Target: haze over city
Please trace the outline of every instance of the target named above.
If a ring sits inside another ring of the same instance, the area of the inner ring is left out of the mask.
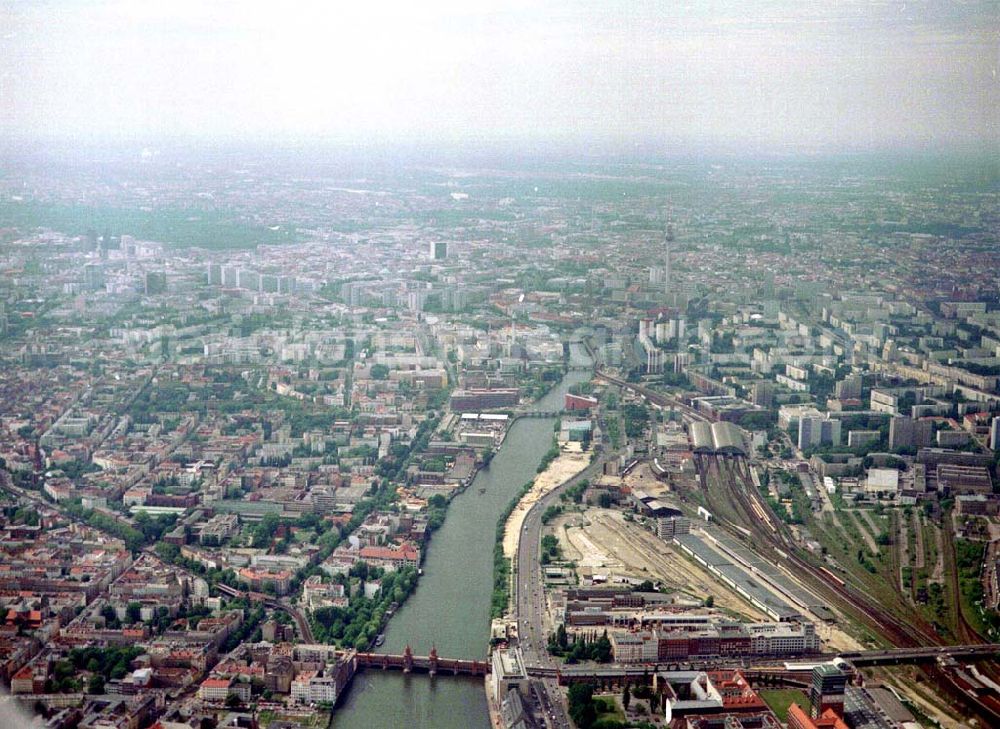
[[[164,138],[272,141],[466,144],[548,142],[579,150],[678,152],[716,148],[745,151],[970,147],[995,153],[998,136],[997,32],[1000,10],[993,2],[474,2],[455,1],[291,4],[228,2],[184,2],[6,2],[2,10],[0,130],[9,139],[69,138],[81,142],[155,142]]]
[[[0,726],[88,729],[983,729],[1000,726],[1000,152],[997,2],[333,2],[0,2]]]

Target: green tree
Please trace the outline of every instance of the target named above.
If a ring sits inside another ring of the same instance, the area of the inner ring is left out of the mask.
[[[158,556],[165,561],[173,563],[180,557],[180,548],[175,544],[167,542],[160,542],[155,545],[155,550]]]
[[[595,722],[597,713],[593,696],[593,686],[588,683],[573,683],[568,690],[568,700],[570,717],[580,729],[590,729]]]
[[[605,630],[600,638],[594,642],[592,654],[594,660],[601,663],[605,663],[610,662],[612,655],[612,646],[608,636],[607,630]]]
[[[105,619],[105,623],[108,628],[113,629],[118,628],[119,622],[116,611],[109,605],[105,605],[101,610],[101,616]]]
[[[624,710],[627,711],[629,707],[631,699],[631,692],[628,684],[626,682],[623,689],[622,698],[622,705]]]
[[[274,513],[267,513],[254,528],[252,533],[253,543],[254,547],[268,546],[274,538],[281,520],[278,515]]]
[[[367,562],[363,561],[357,561],[351,567],[349,572],[351,576],[356,577],[363,581],[367,579],[369,574],[369,566]]]
[[[141,605],[137,602],[130,602],[127,606],[126,612],[128,623],[134,623],[139,622],[140,618]]]

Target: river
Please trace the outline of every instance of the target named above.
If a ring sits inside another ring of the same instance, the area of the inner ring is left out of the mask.
[[[426,655],[434,644],[442,657],[485,659],[488,646],[495,528],[499,516],[522,485],[534,477],[538,464],[550,446],[555,420],[550,418],[523,418],[514,423],[488,469],[479,472],[468,489],[453,499],[442,527],[430,539],[417,589],[388,624],[385,643],[379,652],[402,653],[408,643],[415,654]],[[406,675],[399,672],[368,670],[359,672],[332,719],[334,729],[474,729],[490,727],[483,679],[448,676]],[[589,379],[588,372],[571,371],[534,408],[542,410],[562,410],[564,394],[572,384]],[[590,364],[576,344],[571,351],[573,364]]]

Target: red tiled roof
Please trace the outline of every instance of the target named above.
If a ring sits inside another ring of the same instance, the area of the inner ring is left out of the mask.
[[[416,561],[419,557],[417,550],[409,546],[405,546],[395,549],[387,547],[372,546],[362,547],[359,553],[362,559],[409,560]]]
[[[232,678],[211,678],[211,677],[204,680],[201,685],[202,687],[215,688],[229,688],[232,683]]]

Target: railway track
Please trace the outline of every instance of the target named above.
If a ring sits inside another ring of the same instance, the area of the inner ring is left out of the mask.
[[[693,419],[709,423],[711,419],[677,399],[657,392],[637,383],[632,383],[608,374],[600,370],[595,370],[595,377],[633,392],[643,397],[652,404],[662,407],[675,407]]]
[[[888,532],[892,536],[889,544],[881,548],[881,553],[888,553],[889,566],[895,585],[895,591],[899,593],[904,602],[906,602],[906,593],[902,583],[901,547],[896,541],[900,532],[899,524],[902,520],[899,512],[890,512]],[[873,538],[879,537],[872,523],[872,534]]]
[[[737,537],[757,548],[769,546],[785,559],[792,571],[810,578],[810,586],[817,594],[826,598],[896,646],[901,648],[940,645],[944,642],[931,625],[922,619],[915,623],[899,618],[866,593],[835,577],[825,568],[819,567],[800,557],[784,523],[777,519],[752,485],[748,465],[743,458],[740,463],[715,466],[721,484],[729,488],[735,506],[714,503],[708,497],[708,504],[714,513],[725,514],[735,512],[750,529],[740,527],[728,520],[719,520],[721,524]],[[936,665],[928,665],[921,668],[925,675],[967,706],[989,726],[1000,726],[1000,702],[993,696],[979,697],[959,684],[945,669]],[[706,421],[710,419],[683,403],[647,388],[609,375],[598,370],[596,377],[636,393],[655,405],[676,407],[692,419]],[[704,494],[709,495],[708,472],[717,457],[708,456],[703,460],[699,458],[698,476]],[[971,630],[960,611],[957,619],[967,626],[962,631]]]
[[[915,551],[917,546],[916,539],[914,541],[914,550],[909,549],[909,530],[913,528],[913,520],[905,515],[897,521],[894,539],[898,540],[900,557],[903,553],[903,545],[906,544],[906,566],[900,559],[898,579],[900,584],[900,591],[905,593],[911,605],[917,605],[916,596],[917,566]],[[909,586],[904,586],[903,571],[907,567],[911,569]]]
[[[721,483],[728,486],[737,510],[742,512],[752,533],[751,539],[755,547],[770,546],[787,554],[786,564],[796,573],[811,578],[810,587],[878,633],[885,635],[896,647],[912,647],[941,644],[941,640],[928,624],[913,624],[898,617],[885,609],[872,597],[848,583],[832,580],[826,570],[799,556],[793,543],[768,506],[755,491],[744,459],[733,460],[708,457],[715,462]],[[746,538],[736,530],[736,537]]]
[[[955,616],[956,635],[960,642],[971,644],[985,642],[983,638],[966,618],[962,606],[961,587],[958,573],[957,556],[955,546],[956,536],[954,532],[952,519],[950,514],[945,514],[943,520],[944,526],[943,553],[945,572],[949,577],[950,593],[953,599],[953,609]]]
[[[763,544],[787,554],[787,563],[797,573],[810,576],[812,589],[835,603],[845,612],[855,616],[877,633],[888,639],[894,646],[902,648],[942,645],[943,641],[931,625],[923,621],[917,625],[897,617],[881,606],[867,594],[842,581],[832,580],[825,569],[814,565],[797,555],[791,541],[782,529],[775,528],[776,519],[763,502],[757,505],[771,518],[761,521],[751,503],[761,501],[752,484],[747,464],[743,463],[717,466],[720,479],[728,485],[736,503],[751,527],[751,534],[749,538],[739,529],[729,529],[734,536],[748,540],[757,550]],[[981,696],[964,686],[944,667],[934,664],[926,664],[920,669],[933,683],[943,688],[956,700],[964,704],[988,726],[1000,726],[1000,701],[996,696],[988,695]],[[976,644],[983,641],[973,631]],[[953,543],[947,539],[947,549],[953,549]],[[957,574],[952,568],[951,573],[957,582]]]
[[[978,643],[989,643],[988,639],[981,635],[970,622],[966,619],[962,605],[961,587],[959,577],[953,525],[950,514],[944,517],[944,525],[945,533],[943,541],[943,547],[946,573],[949,574],[950,589],[954,600],[953,605],[956,618],[956,634],[959,642],[971,645]],[[980,664],[979,668],[982,673],[995,682],[1000,681],[1000,667],[996,661],[988,661]],[[983,697],[990,700],[990,705],[996,712],[996,716],[1000,719],[1000,701],[995,697]]]

